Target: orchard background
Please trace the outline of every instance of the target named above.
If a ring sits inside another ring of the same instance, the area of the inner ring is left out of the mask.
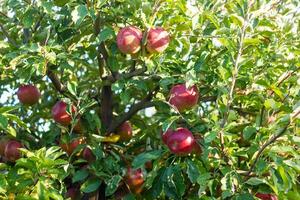
[[[1,137],[0,199],[121,199],[237,199],[242,200],[261,199],[300,200],[300,133],[299,129],[300,49],[300,2],[296,0],[187,0],[21,0],[1,0],[0,5],[0,130]],[[135,37],[135,53],[124,52],[117,42],[117,34],[122,28],[134,26],[141,31],[141,36]],[[166,49],[160,52],[152,52],[149,48],[149,31],[161,26],[168,34]],[[187,90],[195,87],[197,99],[179,100],[186,109],[181,109],[171,101],[171,89],[178,84]],[[198,147],[196,151],[179,149],[185,144],[190,149],[191,142]],[[20,91],[23,86],[32,85],[34,89]]]

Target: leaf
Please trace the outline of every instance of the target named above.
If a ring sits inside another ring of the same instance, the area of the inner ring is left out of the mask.
[[[83,170],[78,170],[74,175],[72,178],[72,183],[73,183],[84,180],[85,179],[88,177],[89,173],[86,169],[81,169]]]
[[[230,17],[231,21],[235,24],[240,27],[242,27],[244,23],[244,19],[240,16],[239,16],[236,14],[231,14]]]
[[[198,178],[200,175],[199,170],[196,164],[196,162],[195,164],[192,160],[188,159],[187,162],[187,172],[188,176],[192,183],[196,183]]]
[[[0,128],[5,130],[6,128],[7,130],[8,122],[8,121],[6,117],[1,114],[0,115]]]
[[[269,108],[275,109],[279,108],[280,104],[281,103],[277,102],[273,99],[269,99],[265,100],[264,104],[267,109],[271,109]]]
[[[93,192],[97,190],[101,184],[102,183],[100,179],[94,178],[92,179],[90,179],[86,181],[86,182],[81,185],[81,191],[85,193],[89,193]]]
[[[244,128],[243,133],[243,137],[245,140],[249,140],[253,135],[254,134],[255,134],[257,130],[255,129],[257,128],[250,126],[248,126]]]
[[[100,32],[99,37],[99,42],[101,42],[105,41],[110,38],[112,38],[115,34],[114,30],[110,28],[105,28]]]
[[[175,121],[179,119],[179,116],[173,116],[169,118],[163,122],[162,126],[163,132],[166,132],[172,125]]]
[[[88,13],[87,7],[84,5],[78,5],[80,6],[76,6],[74,10],[73,10],[71,14],[73,22],[77,25],[79,25],[87,15]]]
[[[35,19],[34,14],[35,16],[36,11],[30,8],[31,9],[29,9],[23,14],[22,23],[23,24],[25,28],[30,28],[33,24]]]
[[[251,194],[247,193],[245,194],[239,194],[236,196],[236,200],[254,200],[253,195]]]
[[[67,85],[68,90],[72,95],[77,96],[77,92],[76,88],[77,86],[76,82],[72,81],[73,82],[68,82]]]
[[[250,179],[246,181],[246,184],[252,185],[256,186],[254,185],[258,185],[266,183],[266,181],[265,180],[254,177],[251,177]]]
[[[143,167],[146,162],[149,161],[156,159],[161,156],[161,155],[163,151],[161,150],[152,150],[154,151],[147,152],[140,154],[136,157],[134,159],[132,163],[133,168],[139,168]]]
[[[106,188],[105,192],[106,196],[111,196],[109,195],[115,194],[113,193],[117,190],[119,183],[122,179],[123,178],[119,175],[116,175],[114,176],[109,180],[106,182],[107,186],[106,184]]]
[[[209,131],[211,132],[207,132],[204,136],[205,143],[209,143],[213,141],[217,136],[218,133],[215,131]]]

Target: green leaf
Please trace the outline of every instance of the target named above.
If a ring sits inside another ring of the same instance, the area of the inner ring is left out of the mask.
[[[272,109],[270,108],[275,109],[276,109],[280,107],[280,103],[275,101],[274,99],[269,99],[265,100],[264,104],[267,109]]]
[[[6,117],[1,114],[0,115],[0,128],[5,130],[6,128],[7,130],[8,125],[8,121]]]
[[[71,12],[73,22],[77,25],[79,25],[87,15],[88,14],[88,10],[86,6],[84,5],[78,5],[80,6],[76,6],[74,10],[72,12],[72,14]]]
[[[85,193],[89,193],[93,192],[97,190],[101,184],[102,183],[100,179],[94,178],[92,179],[90,179],[86,181],[86,182],[81,185],[81,191]]]
[[[86,169],[81,169],[83,170],[78,170],[74,175],[72,178],[72,182],[74,183],[77,182],[82,181],[88,177],[89,173]]]
[[[257,130],[255,129],[257,128],[250,126],[248,126],[244,128],[243,133],[243,137],[245,140],[249,140],[253,135],[254,134],[255,134]]]
[[[198,178],[200,175],[199,169],[198,168],[196,164],[196,162],[195,164],[192,160],[188,159],[187,162],[187,172],[188,176],[192,183],[196,183]]]
[[[102,42],[107,40],[108,39],[112,38],[115,34],[114,30],[110,28],[105,28],[100,32],[99,37],[99,42]]]
[[[205,143],[209,143],[213,141],[217,136],[218,133],[215,131],[209,131],[211,132],[207,132],[204,137]]]
[[[161,155],[163,151],[161,150],[152,150],[154,151],[147,152],[140,154],[134,158],[133,162],[132,163],[133,168],[139,168],[143,167],[146,162],[149,161],[156,159],[161,156]]]
[[[107,184],[105,192],[106,196],[109,196],[113,194],[117,190],[119,183],[122,179],[123,178],[119,175],[116,175],[114,176],[109,180],[105,183]]]
[[[250,179],[246,181],[246,184],[252,185],[256,186],[254,185],[258,185],[266,183],[267,182],[263,179],[258,178],[254,177],[251,177]]]
[[[163,132],[165,132],[171,127],[174,122],[180,118],[179,116],[173,116],[167,119],[167,120],[163,122],[162,126]]]
[[[72,82],[68,82],[67,85],[68,90],[72,95],[77,96],[77,89],[76,91],[77,83],[73,81]]]
[[[22,23],[23,24],[25,28],[30,28],[33,24],[35,20],[35,15],[36,11],[30,8],[31,9],[29,9],[23,14]]]

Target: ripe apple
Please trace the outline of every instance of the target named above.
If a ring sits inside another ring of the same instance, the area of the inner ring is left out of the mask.
[[[13,162],[20,158],[21,156],[19,149],[19,148],[23,148],[23,145],[19,142],[15,140],[12,140],[8,141],[5,147],[4,154],[4,158],[5,156],[6,160]]]
[[[77,138],[73,139],[70,143],[65,144],[67,143],[60,143],[60,145],[59,146],[70,156],[74,151],[78,145],[86,143],[84,142],[86,141],[82,138]]]
[[[9,141],[9,139],[4,137],[0,139],[0,156],[4,156],[4,154],[5,148],[7,144]]]
[[[196,142],[193,135],[188,129],[184,128],[176,128],[178,129],[174,131],[170,134],[169,135],[167,139],[167,145],[171,152],[177,155],[186,155],[193,152],[195,145]]]
[[[145,164],[145,169],[150,170],[152,170],[153,166],[153,165],[152,161],[147,161]]]
[[[36,86],[32,85],[24,85],[20,86],[17,92],[17,95],[20,102],[25,105],[32,105],[38,102],[41,96],[40,92]]]
[[[173,132],[173,130],[172,129],[168,129],[164,134],[162,131],[162,139],[164,144],[167,144],[167,141],[170,136]]]
[[[66,126],[70,125],[72,118],[70,114],[68,113],[67,112],[67,103],[66,103],[62,101],[58,101],[52,108],[52,116],[55,121],[60,124],[64,126]],[[73,104],[71,108],[72,112],[72,113],[76,111],[75,105],[74,107]]]
[[[125,54],[134,54],[138,52],[140,50],[141,46],[142,34],[141,30],[134,26],[128,26],[123,28],[118,32],[117,37],[117,45],[120,51]]]
[[[132,127],[129,121],[124,122],[121,126],[120,125],[117,129],[116,133],[119,135],[120,135],[120,141],[129,141],[131,139],[132,135]]]
[[[196,86],[195,85],[191,87],[187,88],[185,84],[179,84],[174,86],[173,86],[170,91],[170,97],[169,102],[178,109],[179,112],[184,112],[182,111],[188,110],[195,106],[197,104],[199,97],[199,92]]]
[[[85,147],[82,152],[82,155],[83,159],[87,160],[89,163],[95,161],[96,158],[95,157],[91,149],[87,147]]]
[[[193,149],[192,153],[194,153],[196,155],[201,155],[202,151],[201,147],[195,140],[194,146],[193,144]]]
[[[257,193],[255,196],[260,199],[265,200],[278,200],[277,196],[272,194],[269,194]]]
[[[73,200],[80,199],[78,198],[80,194],[78,189],[75,187],[70,187],[69,189],[68,187],[66,194],[66,198],[71,198],[69,199]]]
[[[140,193],[142,191],[142,187],[144,182],[144,179],[143,174],[141,169],[139,169],[135,170],[129,167],[127,170],[126,178],[126,182],[132,192],[136,194]]]
[[[164,29],[160,27],[155,27],[157,28],[152,28],[148,31],[147,44],[147,50],[151,53],[161,53],[167,48],[170,41],[170,38],[168,32],[164,30]]]

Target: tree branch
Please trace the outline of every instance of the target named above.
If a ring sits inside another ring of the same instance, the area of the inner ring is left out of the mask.
[[[113,132],[122,124],[126,121],[128,120],[140,110],[146,108],[151,107],[155,105],[155,103],[151,101],[153,97],[158,92],[159,88],[159,86],[157,86],[153,91],[149,92],[147,96],[144,99],[137,103],[132,105],[127,113],[118,117],[111,125],[108,130],[108,133],[112,133]]]
[[[254,161],[249,170],[246,174],[247,177],[248,175],[248,178],[253,171],[255,167],[255,166],[259,159],[261,155],[267,147],[273,143],[285,133],[289,126],[293,121],[300,113],[300,109],[298,107],[298,110],[297,110],[291,114],[290,120],[288,122],[279,132],[278,134],[274,134],[270,139],[263,144],[257,153]]]
[[[219,133],[219,137],[220,141],[222,154],[225,159],[226,163],[227,162],[229,158],[226,155],[225,151],[225,147],[224,134],[223,135],[224,128],[228,120],[229,114],[229,110],[231,106],[233,99],[234,91],[239,70],[239,63],[242,55],[243,47],[243,41],[246,35],[246,30],[248,26],[248,23],[250,16],[249,12],[251,7],[254,2],[255,1],[250,1],[248,5],[248,9],[247,9],[245,18],[241,31],[238,46],[238,50],[237,55],[234,61],[233,60],[234,66],[234,68],[232,72],[232,80],[229,93],[229,98],[226,107],[226,111],[225,111],[223,119],[220,126],[221,129]]]
[[[3,25],[1,24],[0,23],[0,27],[4,35],[12,45],[16,48],[18,48],[18,46],[16,42],[13,38],[11,38],[7,31],[5,29]]]
[[[61,82],[59,78],[52,70],[49,69],[48,68],[46,73],[48,77],[51,81],[54,87],[59,93],[75,102],[76,100],[76,98],[66,90],[66,88]]]

